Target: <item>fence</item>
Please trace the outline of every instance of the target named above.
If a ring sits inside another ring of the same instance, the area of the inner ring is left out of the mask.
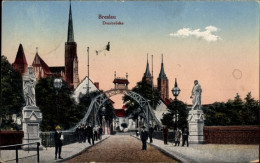
[[[204,143],[217,144],[259,144],[260,142],[260,126],[204,126]]]
[[[55,145],[54,136],[55,132],[42,132],[40,133],[41,141],[42,141],[41,144],[45,147],[54,147]],[[78,141],[77,136],[74,132],[70,132],[64,131],[62,133],[64,138],[63,143],[63,145],[65,145],[77,142]]]
[[[34,142],[36,143],[21,144],[10,145],[4,146],[0,146],[0,149],[4,149],[9,148],[10,149],[11,147],[11,149],[15,148],[16,152],[16,163],[18,163],[19,158],[18,157],[18,148],[20,148],[22,146],[28,145],[29,146],[30,145],[37,144],[37,162],[39,163],[39,149],[40,143],[38,142]]]

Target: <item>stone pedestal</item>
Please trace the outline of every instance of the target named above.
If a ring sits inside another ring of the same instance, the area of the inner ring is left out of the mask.
[[[189,142],[192,143],[203,143],[204,139],[203,140],[204,134],[203,136],[204,119],[204,115],[202,110],[193,110],[189,111],[188,119],[189,129]]]
[[[22,111],[23,118],[22,123],[22,125],[24,133],[23,144],[33,143],[36,142],[40,142],[41,144],[41,139],[39,134],[40,130],[40,123],[42,119],[42,114],[37,106],[25,106]],[[37,149],[37,145],[36,143],[32,145],[27,145],[21,147],[25,150],[35,150]],[[40,146],[40,149],[42,149],[42,146]]]

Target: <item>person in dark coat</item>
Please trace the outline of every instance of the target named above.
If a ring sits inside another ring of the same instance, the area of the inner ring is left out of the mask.
[[[94,127],[94,141],[97,141],[98,137],[98,126]]]
[[[186,145],[185,144],[186,141],[187,143],[187,148],[189,145],[188,140],[189,132],[186,127],[185,129],[184,127],[183,135],[182,133],[182,138],[183,142],[182,140],[182,146]]]
[[[78,126],[75,131],[75,134],[77,138],[79,143],[81,143],[80,130],[80,126]]]
[[[164,144],[166,144],[167,146],[168,136],[168,130],[167,126],[164,125],[163,128],[163,134]]]
[[[150,142],[151,143],[153,143],[153,138],[152,140],[153,136],[154,129],[150,123],[149,129],[149,133],[148,131]]]
[[[146,130],[145,132],[145,126],[143,126],[141,132],[140,131],[140,136],[142,143],[142,150],[146,150],[147,146],[146,142],[148,138],[148,134]]]
[[[102,139],[103,130],[101,126],[99,128],[99,134],[100,138],[99,136],[100,140]]]
[[[89,124],[86,130],[87,131],[88,139],[88,143],[91,144],[91,141],[90,141],[92,138],[92,145],[94,145],[93,131],[93,126],[92,128],[91,124]]]
[[[62,145],[63,145],[62,143],[63,137],[60,126],[59,125],[55,128],[56,130],[54,135],[55,147],[55,160],[57,159],[57,155],[58,153],[58,158],[61,159],[63,159],[61,156]]]

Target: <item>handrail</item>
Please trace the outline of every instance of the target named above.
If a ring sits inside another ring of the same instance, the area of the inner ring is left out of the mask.
[[[39,163],[40,162],[39,157],[39,149],[40,143],[38,142],[34,142],[34,143],[20,144],[10,145],[4,146],[0,146],[0,149],[12,147],[15,147],[16,153],[16,163],[18,163],[18,158],[19,160],[18,155],[18,147],[21,146],[28,145],[28,146],[33,144],[37,144],[37,162]]]
[[[35,143],[22,144],[17,144],[4,146],[0,146],[0,149],[5,148],[11,147],[22,146],[27,145],[36,144],[40,142],[33,142]]]

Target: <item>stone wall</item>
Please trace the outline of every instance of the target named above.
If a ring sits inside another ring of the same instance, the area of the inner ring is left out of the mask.
[[[204,126],[204,143],[207,144],[259,144],[260,142],[260,126]]]

